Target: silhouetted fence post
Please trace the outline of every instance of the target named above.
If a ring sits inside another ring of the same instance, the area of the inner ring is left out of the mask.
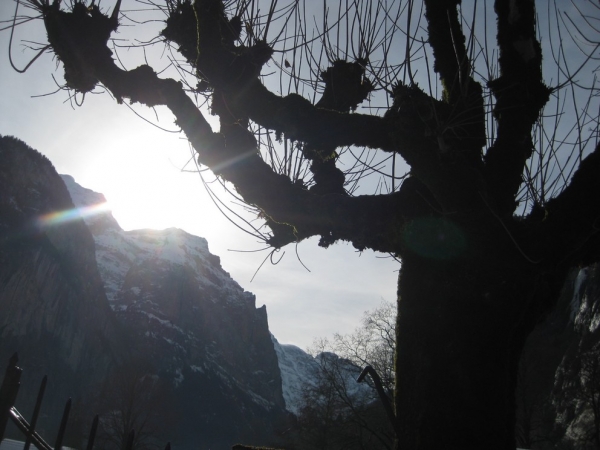
[[[95,414],[92,425],[86,448],[86,450],[92,450],[96,435],[99,422],[99,416]]]
[[[65,406],[58,433],[56,440],[55,447],[54,445],[55,450],[62,450],[62,444],[67,425],[71,407],[71,398],[69,398]]]
[[[4,439],[5,429],[10,418],[16,426],[26,437],[24,449],[28,450],[32,443],[38,450],[61,450],[68,422],[71,406],[71,398],[66,403],[55,443],[53,449],[35,430],[47,383],[47,377],[44,377],[41,383],[30,424],[14,406],[19,389],[22,369],[17,367],[18,357],[16,352],[10,359],[0,390],[0,443]],[[93,450],[94,443],[99,423],[99,416],[95,415],[88,439],[86,450]],[[132,450],[134,446],[135,432],[132,428],[129,434],[124,450]],[[164,450],[170,450],[171,446],[168,442]]]
[[[41,383],[33,413],[32,418],[30,424],[30,431],[27,437],[23,450],[29,450],[31,444],[33,439],[32,438],[35,431],[36,425],[44,395],[47,382],[47,376],[44,376]]]
[[[18,359],[18,354],[15,352],[9,360],[9,364],[6,370],[4,379],[1,387],[0,388],[0,442],[2,441],[10,414],[10,410],[14,405],[18,392],[20,384],[20,379],[22,371],[17,365]]]

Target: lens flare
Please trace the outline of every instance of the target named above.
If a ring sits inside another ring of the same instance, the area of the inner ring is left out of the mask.
[[[43,228],[79,219],[82,219],[106,212],[111,210],[108,202],[103,202],[98,204],[86,206],[48,213],[38,218],[38,225]]]
[[[425,217],[416,219],[407,225],[403,232],[403,239],[406,245],[418,254],[424,257],[440,260],[445,260],[456,259],[466,251],[467,246],[467,242],[465,234],[458,225],[445,218],[439,218]]]

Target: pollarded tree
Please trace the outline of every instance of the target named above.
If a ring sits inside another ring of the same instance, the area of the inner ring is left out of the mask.
[[[318,234],[323,247],[344,239],[358,248],[390,253],[402,261],[399,275],[395,402],[398,448],[416,450],[447,448],[514,450],[514,394],[518,362],[523,342],[536,322],[553,305],[569,267],[597,262],[600,254],[600,152],[593,141],[597,129],[592,96],[582,102],[577,92],[587,68],[570,68],[563,45],[569,31],[583,34],[573,45],[586,46],[584,26],[594,26],[590,17],[556,14],[547,28],[554,31],[544,62],[553,67],[553,85],[544,82],[535,1],[495,0],[493,14],[485,1],[461,7],[461,0],[353,1],[320,4],[321,19],[313,20],[304,3],[250,0],[166,0],[162,7],[151,0],[145,3],[165,13],[165,28],[156,39],[181,55],[175,58],[184,83],[158,74],[148,64],[124,71],[109,48],[111,35],[119,28],[119,0],[109,18],[97,4],[74,0],[64,8],[59,0],[20,0],[41,15],[48,34],[48,46],[65,68],[65,86],[76,93],[88,93],[101,83],[118,101],[138,102],[148,106],[167,105],[197,153],[198,161],[235,188],[238,196],[258,211],[271,232],[265,240],[276,249]],[[370,173],[383,177],[373,195],[358,195],[357,182]],[[221,125],[218,133],[212,129],[195,100],[207,98]],[[354,111],[370,97],[381,101],[365,114]],[[268,73],[281,73],[279,83],[268,84]],[[560,120],[569,115],[574,119],[571,128]],[[495,25],[496,42],[488,35]]]

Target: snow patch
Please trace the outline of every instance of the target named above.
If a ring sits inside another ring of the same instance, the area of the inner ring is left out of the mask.
[[[96,244],[96,255],[100,272],[105,284],[105,292],[110,303],[119,302],[119,296],[127,275],[132,267],[139,266],[149,261],[155,261],[163,265],[161,269],[167,271],[172,265],[189,267],[200,287],[212,287],[225,292],[218,298],[224,298],[228,303],[244,305],[254,301],[254,296],[244,291],[220,266],[218,257],[209,253],[207,240],[176,228],[170,228],[163,230],[154,230],[148,229],[128,231],[122,230],[109,211],[97,215],[85,217],[84,220],[91,230]],[[76,207],[95,205],[106,201],[104,196],[77,184],[71,176],[61,175]],[[132,291],[137,295],[138,291]]]
[[[183,382],[184,378],[184,377],[180,368],[177,368],[175,374],[174,383],[175,387],[177,387]]]
[[[596,331],[596,330],[600,324],[600,314],[596,313],[593,317],[590,323],[589,330],[592,333]]]
[[[573,323],[577,321],[577,318],[581,311],[581,306],[582,300],[584,293],[582,286],[587,278],[588,272],[587,266],[586,268],[581,268],[578,273],[574,283],[573,295],[571,300],[570,323]]]
[[[298,347],[293,345],[281,345],[271,333],[271,338],[277,355],[282,381],[282,388],[286,409],[294,414],[298,415],[299,413],[302,400],[302,393],[303,387],[306,383],[315,384],[316,375],[319,369],[319,365],[313,357]]]
[[[191,368],[192,372],[199,373],[204,373],[204,369],[202,367],[194,365],[190,365],[190,370]]]

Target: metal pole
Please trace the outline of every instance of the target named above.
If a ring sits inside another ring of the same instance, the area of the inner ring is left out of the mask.
[[[71,405],[71,398],[69,398],[65,406],[60,426],[56,441],[55,446],[54,445],[55,450],[62,450],[62,443],[66,429],[67,424],[69,416]]]
[[[98,426],[99,421],[99,417],[100,416],[96,415],[93,420],[93,421],[88,441],[86,448],[86,450],[92,450]]]
[[[44,395],[47,382],[47,376],[44,377],[41,383],[37,398],[32,417],[30,424],[30,432],[28,433],[26,441],[23,450],[29,450],[32,440],[32,436],[35,432],[35,429],[41,406]]]
[[[14,405],[20,385],[20,380],[22,369],[17,366],[18,358],[18,354],[15,352],[9,360],[9,364],[6,370],[4,379],[0,388],[0,442],[3,440],[6,427],[10,414],[10,410]]]

